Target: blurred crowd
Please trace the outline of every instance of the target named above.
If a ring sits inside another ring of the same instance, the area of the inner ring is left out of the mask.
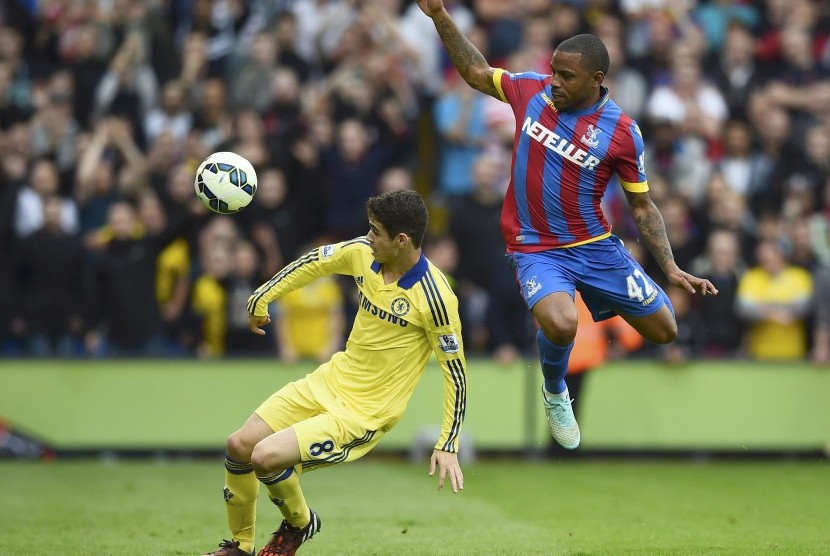
[[[425,252],[452,280],[460,297],[467,353],[511,361],[533,349],[533,326],[504,253],[498,222],[509,171],[515,122],[509,106],[474,91],[456,76],[431,22],[412,1],[388,0],[5,0],[0,6],[0,356],[270,356],[323,359],[342,347],[354,309],[354,285],[334,276],[288,296],[273,306],[273,334],[263,339],[248,332],[245,300],[257,285],[312,246],[366,233],[365,200],[380,191],[414,188],[428,198],[432,217]],[[608,47],[612,64],[605,83],[618,104],[641,125],[652,197],[662,212],[678,265],[715,283],[719,296],[705,299],[669,288],[679,322],[679,341],[663,349],[645,345],[637,353],[676,362],[705,357],[830,361],[830,3],[818,0],[444,0],[457,23],[496,68],[548,73],[551,53],[560,40],[585,31],[598,35]],[[195,198],[193,184],[197,164],[214,151],[235,151],[256,166],[260,183],[252,205],[233,217],[210,214]],[[612,182],[603,204],[613,228],[656,280],[664,277],[638,241],[618,184]]]

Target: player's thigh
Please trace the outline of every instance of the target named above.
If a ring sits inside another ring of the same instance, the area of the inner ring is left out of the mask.
[[[642,334],[649,339],[659,339],[660,326],[667,326],[674,321],[671,305],[665,293],[626,249],[618,238],[612,236],[606,240],[584,246],[580,250],[586,266],[584,275],[580,277],[578,286],[585,302],[596,320],[602,320],[616,314],[623,316]]]
[[[668,298],[665,303],[661,306],[658,311],[646,316],[634,316],[622,313],[621,316],[645,338],[655,343],[662,344],[673,342],[677,335],[677,325],[675,317],[669,305]]]
[[[337,464],[356,460],[368,453],[383,437],[384,431],[368,429],[357,419],[346,412],[338,411],[334,413],[326,412],[295,424],[293,428],[296,435],[301,461],[301,467],[304,472],[310,471]]]
[[[513,267],[521,295],[529,309],[533,311],[535,305],[553,293],[565,292],[573,299],[575,291],[575,274],[570,261],[571,254],[564,252],[566,250],[550,250],[536,253],[515,253],[511,255]]]
[[[321,399],[321,393],[319,387],[315,382],[312,375],[285,385],[267,399],[255,410],[255,414],[260,417],[273,431],[280,431],[325,411],[325,407]]]
[[[276,471],[281,471],[289,467],[293,467],[300,462],[300,456],[295,428],[291,426],[270,435],[261,440],[255,447],[252,454],[252,462],[258,475]]]

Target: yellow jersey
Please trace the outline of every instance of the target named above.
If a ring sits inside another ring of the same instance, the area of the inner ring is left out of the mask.
[[[192,311],[203,320],[201,324],[202,339],[207,350],[207,356],[218,357],[225,354],[227,327],[227,292],[225,288],[215,277],[205,274],[195,281],[192,294]]]
[[[265,316],[269,303],[319,277],[336,274],[353,276],[358,289],[359,307],[345,350],[334,355],[324,378],[327,385],[351,410],[365,421],[368,428],[389,430],[400,419],[432,353],[436,355],[444,375],[444,413],[440,437],[435,447],[446,452],[456,452],[466,408],[466,375],[457,298],[441,272],[422,255],[416,265],[394,283],[385,284],[380,264],[375,261],[367,239],[362,237],[349,241],[315,248],[288,265],[255,291],[248,301],[248,312],[257,316]]]
[[[775,277],[759,267],[749,269],[740,280],[737,295],[740,302],[754,305],[773,306],[777,305],[784,306],[807,302],[812,294],[813,287],[812,278],[809,272],[799,267],[788,266]],[[756,360],[802,360],[807,354],[808,335],[806,318],[798,318],[789,323],[782,323],[767,319],[758,320],[751,325],[749,332],[749,353]]]

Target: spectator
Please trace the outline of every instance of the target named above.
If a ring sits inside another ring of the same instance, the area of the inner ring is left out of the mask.
[[[756,41],[750,29],[740,21],[734,20],[729,23],[726,33],[725,47],[716,51],[713,56],[713,61],[708,66],[708,75],[723,94],[729,110],[730,117],[734,119],[746,119],[750,95],[765,81],[765,74],[755,60]]]
[[[813,283],[809,272],[789,264],[776,241],[767,240],[760,243],[757,248],[758,265],[748,270],[740,280],[737,295],[737,308],[739,315],[749,324],[748,337],[749,356],[759,361],[803,359],[807,353],[807,339],[806,318],[809,312]]]
[[[201,254],[202,273],[194,280],[191,307],[196,320],[195,333],[196,337],[196,353],[200,358],[214,358],[224,356],[227,347],[228,315],[229,310],[227,281],[232,272],[234,262],[230,244],[226,242],[212,241],[205,241]]]
[[[58,171],[62,174],[70,171],[76,163],[76,142],[79,131],[79,127],[72,112],[72,100],[74,95],[73,84],[71,74],[65,71],[60,71],[53,74],[46,88],[47,99],[43,106],[36,112],[31,125],[32,135],[32,149],[35,157],[48,157],[55,161]]]
[[[200,105],[194,116],[193,128],[200,132],[200,140],[209,150],[213,150],[221,143],[229,138],[231,133],[232,119],[227,107],[226,94],[226,85],[222,80],[214,78],[204,81]]]
[[[695,275],[708,278],[719,291],[717,301],[708,298],[698,300],[698,309],[706,331],[703,355],[711,357],[733,357],[737,355],[742,339],[744,326],[735,311],[739,281],[745,270],[745,263],[741,256],[740,238],[734,231],[725,229],[716,229],[709,236],[705,252],[691,263],[690,269]]]
[[[724,140],[724,155],[716,166],[716,170],[720,173],[728,189],[744,197],[756,197],[764,187],[767,169],[762,157],[759,153],[755,152],[752,143],[752,131],[746,122],[739,120],[731,120],[725,125]]]
[[[120,201],[113,204],[108,211],[108,228],[105,233],[111,237],[95,254],[85,304],[88,313],[85,320],[90,328],[86,338],[87,350],[95,355],[134,356],[161,356],[164,352],[164,327],[159,305],[157,301],[155,283],[157,258],[162,249],[169,244],[169,228],[162,234],[144,235],[137,221],[135,209],[128,202]]]
[[[94,117],[98,119],[111,115],[116,115],[127,119],[133,129],[140,133],[143,131],[143,122],[156,102],[158,94],[158,86],[154,72],[147,63],[145,49],[141,36],[135,32],[125,38],[112,60],[108,69],[99,82],[94,93],[95,102]],[[144,145],[143,133],[137,139],[138,144]]]
[[[230,356],[250,357],[251,356],[272,357],[277,353],[275,333],[262,337],[251,334],[248,321],[247,301],[252,292],[261,284],[263,274],[271,274],[260,271],[256,247],[249,241],[240,240],[233,247],[233,268],[226,280],[227,311],[226,354]]]
[[[270,91],[275,72],[275,65],[277,58],[277,49],[275,39],[270,31],[261,31],[254,36],[249,53],[237,62],[233,71],[233,79],[231,83],[231,97],[235,107],[249,107],[261,112],[266,109],[271,100]]]
[[[665,176],[671,187],[672,193],[684,197],[692,207],[699,207],[705,196],[707,183],[711,173],[711,164],[707,157],[705,143],[696,137],[684,134],[680,123],[667,118],[659,118],[650,120],[650,133],[646,138],[645,165],[648,175],[657,174]]]
[[[469,180],[475,160],[482,152],[487,131],[484,118],[485,97],[470,87],[459,77],[449,78],[447,86],[437,101],[434,110],[436,125],[440,138],[440,160],[438,180],[438,190],[446,196],[455,196],[468,194],[471,190],[471,185]]]
[[[686,290],[673,286],[667,287],[666,293],[673,305],[678,328],[677,337],[671,344],[659,346],[664,361],[670,365],[683,365],[698,358],[701,354],[708,338],[705,322],[698,311],[692,304],[691,295]]]
[[[290,11],[283,11],[277,14],[274,26],[274,35],[276,42],[276,61],[277,65],[293,70],[302,83],[306,83],[311,75],[312,68],[308,60],[301,56],[297,49],[298,37],[298,26],[297,19],[294,13]]]
[[[460,247],[459,254],[458,275],[460,296],[467,302],[461,304],[462,316],[465,327],[462,332],[470,335],[469,349],[492,351],[505,362],[511,361],[528,348],[528,332],[526,311],[519,296],[515,295],[516,279],[504,254],[504,243],[499,225],[503,196],[500,190],[498,164],[485,155],[476,160],[473,170],[471,194],[454,200],[451,206],[449,233]]]
[[[93,23],[87,22],[78,29],[71,49],[65,53],[67,58],[68,68],[72,75],[75,89],[78,93],[73,96],[73,112],[76,120],[83,130],[89,130],[93,125],[92,119],[95,103],[95,96],[84,92],[95,90],[102,77],[106,73],[107,67],[103,60],[101,44],[104,42],[98,27]]]
[[[276,319],[276,329],[279,346],[280,359],[285,362],[294,362],[301,359],[323,361],[342,348],[345,327],[343,294],[335,278],[331,276],[319,279],[305,287],[282,296],[277,304]]]
[[[82,299],[83,251],[79,239],[64,229],[63,220],[65,201],[57,196],[47,196],[42,203],[42,227],[21,241],[18,246],[15,267],[17,271],[17,286],[15,290],[19,296],[20,324],[28,339],[27,353],[36,357],[80,355],[82,328]]]
[[[190,294],[191,281],[190,276],[191,261],[189,245],[185,237],[179,236],[172,240],[158,255],[156,262],[155,287],[157,300],[165,327],[166,351],[170,353],[183,352],[192,343],[185,331],[186,307]],[[138,217],[146,233],[152,236],[162,235],[168,225],[168,218],[161,201],[153,194],[146,194],[138,202]]]
[[[343,122],[338,129],[338,149],[323,163],[332,184],[331,198],[326,217],[326,231],[338,240],[355,237],[365,233],[366,223],[362,210],[369,197],[375,193],[380,176],[389,164],[389,146],[383,146],[373,142],[365,125],[357,119],[351,119]]]
[[[41,229],[44,223],[44,203],[47,198],[59,194],[60,185],[56,165],[50,160],[43,158],[37,160],[33,163],[28,185],[19,190],[15,212],[15,232],[18,237],[26,237]],[[62,207],[60,223],[63,233],[72,234],[78,232],[78,210],[73,200],[69,198],[61,198]]]
[[[144,120],[144,131],[148,145],[153,146],[160,135],[167,133],[175,144],[182,144],[186,139],[192,123],[192,115],[185,105],[185,90],[181,81],[173,80],[166,83],[163,87],[160,105],[151,109]]]
[[[700,62],[693,47],[687,44],[679,43],[673,48],[670,83],[656,87],[647,102],[646,113],[651,119],[666,119],[683,127],[684,133],[708,143],[717,141],[722,131],[722,126],[728,114],[725,101],[721,93],[704,79]]]

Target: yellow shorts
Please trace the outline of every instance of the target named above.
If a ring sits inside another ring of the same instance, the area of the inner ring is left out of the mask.
[[[314,372],[302,379],[285,385],[261,404],[254,412],[260,417],[276,432],[293,426],[298,439],[302,471],[309,471],[339,463],[354,461],[368,453],[382,438],[384,431],[370,429],[334,395],[322,379],[321,373],[327,372],[330,363],[324,363]]]

